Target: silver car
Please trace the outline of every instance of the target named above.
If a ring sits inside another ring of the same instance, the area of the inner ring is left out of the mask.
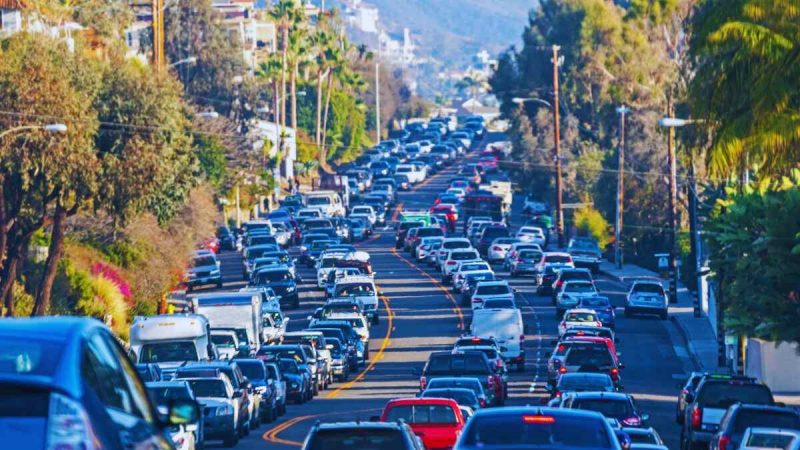
[[[640,280],[633,283],[626,297],[626,301],[624,311],[625,316],[629,317],[635,313],[656,314],[663,320],[668,319],[668,297],[660,281],[652,280]]]

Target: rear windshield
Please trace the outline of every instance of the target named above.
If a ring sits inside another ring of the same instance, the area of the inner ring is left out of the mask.
[[[351,450],[355,449],[364,450],[402,450],[408,448],[401,430],[358,428],[345,429],[319,430],[315,433],[313,433],[307,448],[310,450]]]
[[[482,237],[485,239],[487,238],[508,237],[510,234],[508,229],[504,227],[492,227],[484,229]]]
[[[785,434],[765,433],[756,432],[751,434],[748,440],[745,444],[748,447],[773,448],[788,449],[793,440],[793,436]]]
[[[657,284],[637,284],[633,286],[633,292],[650,293],[663,294],[664,292],[662,286]]]
[[[354,283],[350,284],[347,284],[338,288],[337,287],[336,296],[356,296],[373,295],[375,292],[373,285],[370,283]]]
[[[533,251],[521,251],[519,255],[520,259],[533,260],[538,260],[541,256],[541,252]]]
[[[477,397],[473,391],[466,389],[426,389],[421,396],[424,398],[446,398],[455,400],[459,405],[470,406],[477,404]]]
[[[432,356],[428,364],[426,374],[430,375],[456,373],[461,374],[489,374],[490,370],[483,356],[478,354],[467,354],[463,355],[448,355]]]
[[[0,373],[5,374],[32,375],[39,375],[48,376],[53,375],[60,361],[58,357],[61,353],[64,343],[41,340],[29,337],[19,338],[4,336],[0,338],[2,342],[0,348]]]
[[[598,412],[609,418],[627,418],[633,415],[632,407],[629,401],[623,400],[607,399],[575,399],[572,404],[573,408]]]
[[[476,295],[501,295],[509,293],[509,287],[505,285],[491,285],[487,286],[479,286],[476,291]]]
[[[744,408],[736,416],[734,427],[734,433],[743,433],[748,427],[766,427],[786,429],[800,430],[800,417],[797,413],[778,411],[753,410]]]
[[[570,283],[565,286],[565,292],[574,292],[581,293],[594,292],[595,290],[591,283]]]
[[[477,448],[495,446],[499,448],[542,448],[546,449],[559,448],[613,449],[604,420],[582,417],[574,417],[556,416],[552,422],[525,420],[525,416],[517,414],[503,414],[500,415],[473,416],[462,438],[462,445]]]
[[[458,420],[451,406],[445,405],[399,405],[391,408],[387,414],[386,422],[395,422],[400,419],[402,419],[411,424],[426,424],[430,423],[443,424],[456,424]]]
[[[451,241],[449,242],[445,242],[442,244],[442,248],[450,250],[455,249],[466,248],[470,248],[471,246],[470,242],[464,241]]]
[[[275,282],[279,282],[288,281],[292,279],[291,273],[287,271],[267,271],[263,272],[260,272],[256,275],[255,280],[255,284],[265,284]]]
[[[592,281],[592,278],[590,273],[582,271],[563,271],[560,276],[562,280],[567,281],[577,280],[581,280]]]
[[[571,261],[571,257],[566,255],[547,255],[545,259],[546,263],[568,263]]]
[[[226,398],[227,394],[224,382],[218,379],[201,379],[197,380],[187,380],[196,397],[207,397]]]
[[[425,237],[444,236],[443,230],[439,228],[420,228],[417,232],[416,236],[422,238],[420,237]]]
[[[266,379],[267,373],[264,365],[261,361],[250,363],[251,362],[244,363],[239,361],[239,366],[244,376],[245,376],[250,380],[262,380]]]
[[[743,384],[736,382],[705,382],[698,394],[697,402],[702,406],[706,407],[727,409],[731,405],[737,402],[753,404],[771,404],[773,399],[768,388],[764,386],[756,384]]]
[[[469,251],[471,252],[455,252],[451,253],[450,259],[455,261],[477,259],[478,257],[477,253],[473,251]]]
[[[581,373],[581,376],[572,377],[568,376],[562,376],[558,383],[558,388],[565,391],[574,390],[590,390],[592,389],[603,390],[613,384],[609,376],[584,376]]]
[[[612,365],[611,357],[607,349],[574,348],[572,348],[567,355],[565,361],[566,365],[586,367],[594,366],[598,368],[607,367]]]

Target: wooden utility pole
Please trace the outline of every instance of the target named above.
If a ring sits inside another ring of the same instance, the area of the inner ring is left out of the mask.
[[[376,60],[375,67],[375,96],[376,118],[376,144],[379,144],[381,141],[381,126],[380,103],[380,63]]]
[[[165,66],[165,44],[164,21],[164,0],[152,0],[151,6],[152,10],[152,24],[153,44],[152,63],[154,68],[158,71],[162,70]]]
[[[552,61],[553,67],[553,83],[554,101],[553,105],[554,117],[554,136],[555,158],[556,180],[556,229],[558,236],[558,242],[559,248],[564,248],[564,243],[563,202],[562,173],[562,168],[560,146],[560,127],[559,104],[559,77],[558,73],[559,67],[559,59],[558,52],[561,46],[552,45],[553,57]]]
[[[631,111],[624,105],[616,109],[620,116],[619,133],[618,164],[617,196],[616,203],[615,243],[614,245],[615,263],[618,269],[622,269],[622,248],[621,239],[623,223],[624,203],[624,164],[625,142],[625,125],[626,113]]]
[[[670,303],[677,303],[677,284],[678,276],[677,259],[678,255],[677,234],[678,223],[677,214],[677,167],[675,144],[675,134],[674,127],[668,127],[668,134],[669,186],[669,220],[671,225],[670,236],[670,247],[669,270],[670,281],[669,298]],[[672,117],[673,115],[671,98],[668,98],[668,117]]]

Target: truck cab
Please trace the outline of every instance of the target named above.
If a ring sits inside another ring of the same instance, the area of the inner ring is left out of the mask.
[[[203,316],[194,314],[173,314],[144,317],[140,316],[135,317],[130,329],[130,347],[136,363],[154,363],[159,365],[165,378],[170,378],[177,368],[186,361],[208,361],[216,358],[216,350],[210,338],[210,328],[208,319]]]

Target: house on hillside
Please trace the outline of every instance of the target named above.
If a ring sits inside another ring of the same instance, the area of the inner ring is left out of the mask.
[[[0,0],[0,37],[7,36],[22,30],[22,10],[24,6],[22,0]]]

